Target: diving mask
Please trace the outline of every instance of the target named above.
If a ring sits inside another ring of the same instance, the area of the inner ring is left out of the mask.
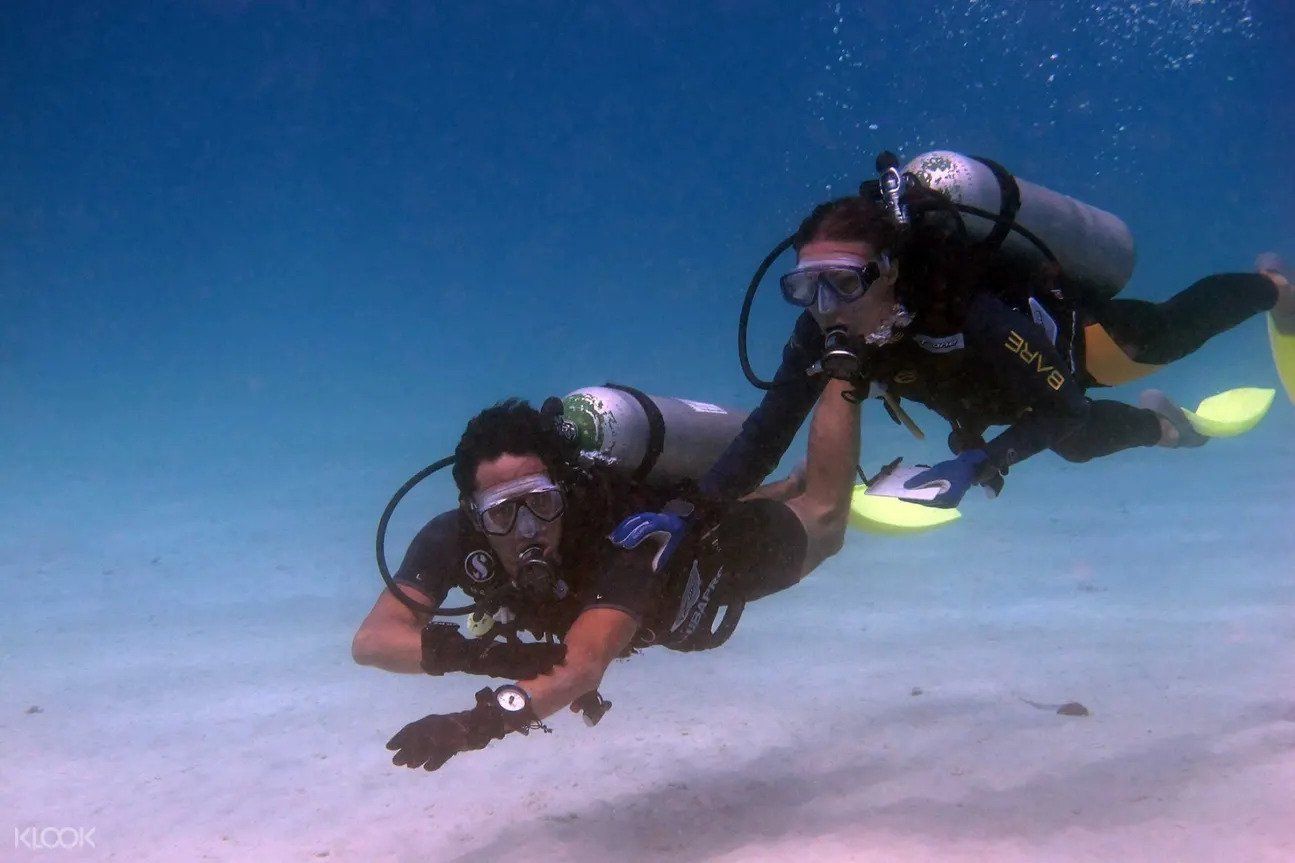
[[[480,528],[486,534],[500,536],[510,533],[517,524],[519,513],[523,508],[532,516],[542,522],[551,523],[561,515],[564,509],[564,498],[561,490],[547,475],[542,473],[519,478],[493,487],[480,494],[474,495],[471,502],[473,512]]]
[[[883,254],[877,259],[860,266],[856,259],[822,259],[804,263],[781,277],[780,284],[785,299],[791,304],[805,308],[813,306],[817,301],[821,310],[828,298],[822,295],[826,290],[843,302],[852,302],[862,297],[873,284],[890,270],[890,260]]]

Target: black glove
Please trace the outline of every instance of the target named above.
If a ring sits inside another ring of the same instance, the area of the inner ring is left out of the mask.
[[[521,680],[531,679],[547,672],[565,660],[566,645],[543,642],[511,643],[488,639],[467,639],[460,634],[456,624],[432,621],[422,631],[422,653],[421,666],[426,673],[433,675],[460,672]]]
[[[387,749],[395,752],[392,764],[415,769],[420,767],[433,772],[459,752],[481,749],[493,740],[503,738],[508,729],[506,720],[495,703],[492,691],[487,688],[478,693],[478,705],[471,710],[444,715],[430,715],[406,725],[387,743]]]

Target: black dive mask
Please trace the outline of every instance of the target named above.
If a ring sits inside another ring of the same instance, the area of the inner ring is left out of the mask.
[[[549,602],[561,600],[567,597],[570,591],[569,586],[560,576],[556,564],[545,557],[542,549],[538,546],[531,546],[522,552],[518,560],[517,573],[514,579],[515,586],[527,599],[538,602]]]

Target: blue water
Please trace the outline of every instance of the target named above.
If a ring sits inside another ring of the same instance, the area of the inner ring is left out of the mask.
[[[754,265],[816,202],[851,191],[886,147],[906,157],[937,147],[992,156],[1023,177],[1120,214],[1138,239],[1139,265],[1126,294],[1160,300],[1209,272],[1246,270],[1263,250],[1295,259],[1294,13],[1284,0],[1093,2],[715,3],[495,4],[283,3],[207,0],[190,3],[4,3],[0,22],[0,596],[34,622],[107,603],[218,602],[251,596],[332,597],[352,617],[378,592],[370,548],[373,521],[402,478],[449,451],[469,416],[508,395],[539,399],[606,380],[748,408],[758,400],[737,367],[734,331],[741,294]],[[1276,385],[1258,318],[1225,335],[1158,379],[1186,402],[1234,385]],[[771,372],[793,316],[769,283],[756,308],[751,344],[758,371]],[[940,454],[933,445],[913,445],[870,406],[864,460]],[[1054,493],[1077,469],[1043,455],[1020,490],[1032,502]],[[448,484],[437,479],[396,522],[397,546],[426,513],[447,503]],[[1280,399],[1255,440],[1290,441],[1291,406]],[[1125,462],[1114,459],[1085,473],[1118,478]],[[1200,463],[1226,474],[1225,451]]]

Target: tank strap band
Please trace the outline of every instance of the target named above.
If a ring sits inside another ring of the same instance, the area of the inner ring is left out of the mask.
[[[664,419],[657,405],[642,391],[632,387],[608,382],[605,387],[624,392],[636,400],[644,411],[648,424],[649,434],[645,452],[642,461],[631,477],[636,482],[643,482],[651,472],[663,451],[665,443],[665,426]]]
[[[1014,176],[1000,164],[986,157],[972,156],[971,158],[987,167],[994,175],[1000,187],[1000,219],[980,244],[991,249],[998,249],[1006,239],[1011,230],[1011,225],[1015,220],[1021,205],[1020,189]]]

